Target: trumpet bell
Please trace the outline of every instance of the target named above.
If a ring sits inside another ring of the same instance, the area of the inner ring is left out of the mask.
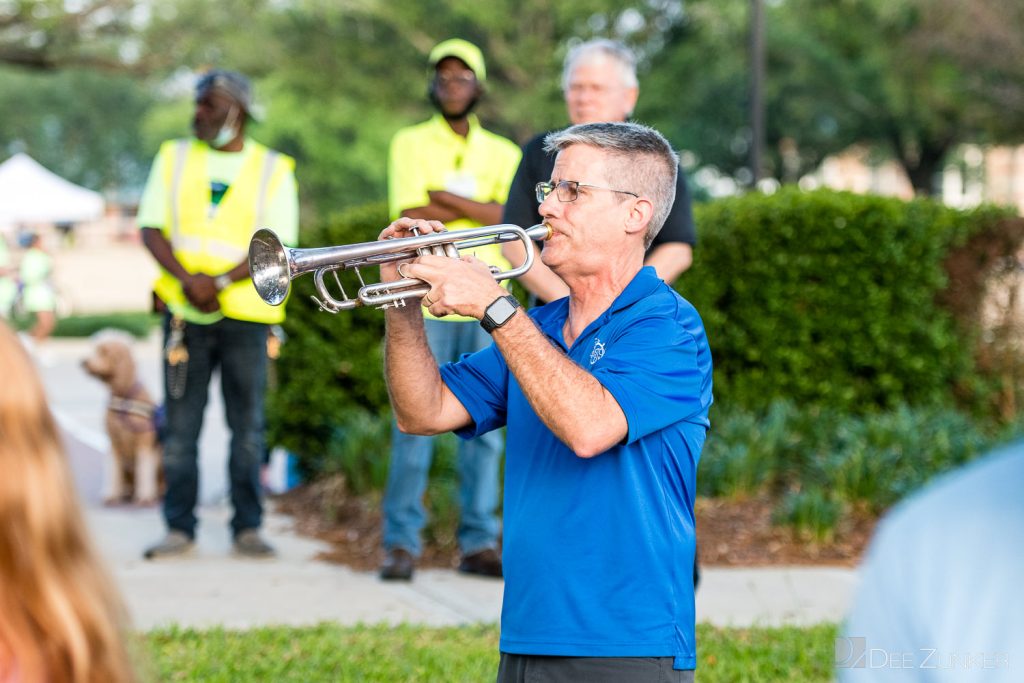
[[[284,302],[289,292],[291,279],[289,260],[284,246],[275,233],[268,229],[259,229],[252,237],[249,248],[249,264],[251,277],[258,294],[266,303],[277,306]]]

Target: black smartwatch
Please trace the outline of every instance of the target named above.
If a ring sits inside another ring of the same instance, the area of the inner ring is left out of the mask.
[[[490,334],[496,329],[507,323],[513,317],[520,304],[513,295],[509,294],[498,298],[485,309],[485,313],[480,323],[484,330]]]

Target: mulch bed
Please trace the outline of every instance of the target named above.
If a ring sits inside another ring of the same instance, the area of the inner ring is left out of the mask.
[[[698,498],[696,505],[700,564],[706,566],[828,565],[853,566],[858,562],[870,538],[877,520],[871,515],[856,511],[845,519],[831,539],[823,541],[800,537],[789,528],[772,525],[772,500],[764,497],[735,500]],[[380,503],[378,496],[352,496],[347,493],[343,478],[337,477],[301,486],[273,499],[278,511],[292,516],[298,533],[328,542],[332,549],[319,553],[319,559],[348,566],[358,570],[376,570],[382,560]],[[458,563],[458,550],[453,547],[435,547],[428,543],[417,566],[454,568]]]
[[[875,517],[862,511],[854,511],[843,520],[830,539],[822,541],[798,536],[790,527],[772,525],[773,502],[767,497],[739,500],[698,498],[695,507],[698,531],[698,547],[700,564],[706,566],[832,565],[855,566],[863,554],[877,521]]]

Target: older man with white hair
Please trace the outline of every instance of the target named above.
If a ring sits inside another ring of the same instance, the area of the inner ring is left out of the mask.
[[[621,43],[605,39],[596,39],[578,45],[567,54],[564,65],[562,83],[569,120],[573,125],[601,122],[624,122],[631,117],[639,96],[635,55]],[[645,263],[654,267],[660,277],[670,285],[691,265],[696,238],[689,193],[684,174],[677,172],[676,197],[664,226],[646,252]],[[502,217],[503,222],[526,227],[539,222],[540,217],[533,199],[534,185],[549,178],[554,164],[554,155],[544,150],[544,133],[530,140],[523,148],[523,157],[512,184]],[[543,301],[551,301],[566,295],[566,284],[540,263],[519,279],[524,286]],[[520,263],[523,255],[521,243],[509,243],[502,250],[511,263]]]

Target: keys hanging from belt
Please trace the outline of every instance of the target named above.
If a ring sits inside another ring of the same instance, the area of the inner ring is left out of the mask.
[[[286,342],[287,337],[283,329],[280,325],[269,325],[267,341],[267,355],[270,360],[276,360],[280,357],[281,347]]]
[[[177,315],[172,317],[170,324],[170,331],[165,349],[167,380],[166,384],[169,397],[173,399],[180,399],[185,393],[189,354],[184,341],[185,328],[186,324],[183,318]]]

